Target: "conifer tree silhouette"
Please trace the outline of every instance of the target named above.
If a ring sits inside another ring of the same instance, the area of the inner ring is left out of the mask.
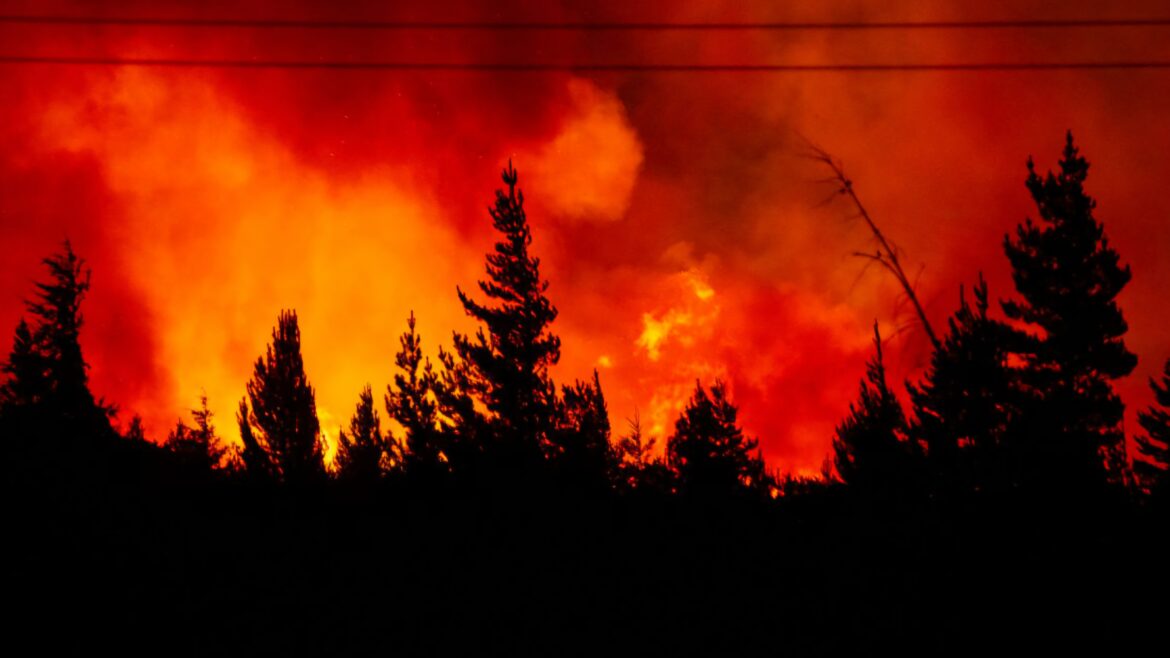
[[[407,472],[435,474],[446,469],[449,457],[444,445],[444,437],[439,428],[438,408],[435,391],[438,386],[438,378],[429,359],[423,357],[420,338],[416,331],[416,319],[412,311],[407,321],[408,328],[400,338],[400,349],[395,358],[399,372],[395,374],[393,385],[388,387],[385,397],[385,407],[389,416],[402,426],[405,433],[403,443],[403,466]]]
[[[166,446],[188,464],[201,471],[210,471],[216,469],[226,454],[226,450],[216,433],[212,420],[213,415],[208,406],[207,396],[204,394],[200,396],[200,406],[190,412],[195,426],[189,426],[180,421],[168,436]]]
[[[359,395],[359,400],[349,424],[349,435],[343,429],[339,430],[336,460],[338,477],[345,480],[369,483],[377,480],[384,471],[383,465],[394,458],[394,449],[382,433],[379,416],[375,408],[371,388],[367,385]]]
[[[618,439],[614,448],[616,461],[615,484],[619,490],[627,491],[650,490],[665,493],[672,489],[672,472],[665,461],[665,455],[654,455],[657,438],[645,436],[641,424],[639,415],[635,413],[634,417],[628,420],[629,431]]]
[[[622,435],[615,444],[615,448],[620,467],[633,466],[645,463],[652,458],[653,450],[657,442],[656,438],[645,436],[639,414],[635,408],[634,416],[626,420],[629,428],[626,434]]]
[[[83,324],[81,306],[90,284],[90,274],[67,240],[62,251],[42,260],[49,272],[49,281],[36,283],[37,296],[25,304],[33,320],[31,324],[22,319],[16,329],[12,353],[2,371],[9,376],[0,391],[0,413],[10,431],[25,432],[33,431],[60,437],[111,437],[115,434],[109,420],[115,409],[95,399],[88,386],[88,366],[83,357],[79,335]]]
[[[571,386],[564,386],[557,410],[559,425],[556,431],[551,434],[548,449],[549,457],[569,483],[578,487],[595,488],[609,484],[617,464],[618,456],[610,441],[610,425],[606,403],[596,369],[590,382],[576,382]]]
[[[841,480],[852,488],[868,495],[888,495],[901,492],[917,478],[918,452],[913,444],[906,439],[907,422],[900,404],[887,382],[883,359],[880,333],[876,321],[874,327],[875,354],[868,364],[866,378],[861,382],[858,402],[850,404],[849,415],[837,428],[833,443],[836,471]]]
[[[147,441],[144,424],[140,415],[134,415],[128,425],[123,435],[126,441],[144,443]]]
[[[448,470],[465,475],[481,463],[483,457],[485,444],[489,443],[492,428],[487,417],[482,414],[476,402],[482,387],[471,365],[459,359],[455,354],[440,347],[438,357],[442,368],[434,382],[434,392],[438,410],[440,443],[446,456]]]
[[[1069,131],[1058,172],[1039,176],[1029,158],[1027,186],[1037,206],[1042,225],[1028,219],[1018,227],[1014,238],[1005,235],[1004,248],[1012,267],[1013,280],[1021,299],[1001,302],[1007,317],[1040,328],[1042,335],[1020,334],[1018,351],[1024,361],[1023,378],[1029,443],[1023,457],[1027,473],[1044,489],[1095,489],[1123,475],[1125,468],[1124,434],[1120,428],[1124,407],[1109,382],[1131,373],[1138,362],[1122,341],[1128,327],[1115,299],[1131,278],[1129,266],[1122,266],[1094,214],[1096,203],[1084,190],[1089,164],[1079,153]]]
[[[300,335],[296,311],[281,311],[265,356],[257,358],[252,379],[247,384],[247,397],[241,401],[239,419],[244,448],[244,459],[249,472],[253,472],[253,463],[260,472],[265,461],[270,465],[273,474],[283,481],[292,484],[303,484],[320,480],[324,474],[323,450],[315,404],[315,396],[304,370],[300,346]],[[259,460],[255,450],[260,450],[267,456],[267,460]],[[250,451],[254,461],[248,462]]]
[[[275,467],[266,449],[261,444],[253,430],[253,426],[249,419],[250,413],[246,397],[240,401],[236,416],[241,438],[242,447],[239,453],[239,459],[242,466],[243,474],[252,480],[261,482],[276,478]]]
[[[26,320],[21,318],[15,331],[13,346],[9,359],[2,365],[2,372],[7,376],[0,388],[0,412],[7,411],[12,414],[19,410],[36,407],[48,399],[51,391],[51,386],[48,376],[48,358],[41,350]]]
[[[675,424],[675,431],[667,440],[667,462],[675,472],[680,493],[701,497],[721,497],[749,491],[766,492],[771,484],[758,449],[758,439],[746,437],[737,423],[737,409],[728,399],[724,382],[716,380],[709,393],[698,381],[691,398]]]
[[[973,290],[975,301],[974,308],[960,289],[960,309],[948,320],[949,332],[934,353],[921,384],[908,386],[915,416],[909,434],[925,448],[932,485],[936,490],[955,492],[1004,488],[1012,479],[1009,466],[1012,461],[1006,452],[1013,442],[1007,437],[1015,417],[1016,377],[1008,364],[1011,329],[1004,324],[988,317],[988,293],[986,283],[981,276]]]
[[[492,451],[498,450],[501,459],[517,467],[538,460],[544,445],[553,429],[556,392],[547,370],[559,361],[561,340],[547,331],[558,312],[546,296],[548,282],[541,279],[538,259],[528,254],[532,239],[523,205],[523,194],[517,190],[518,174],[510,163],[501,175],[508,191],[497,190],[495,205],[488,210],[501,239],[486,259],[487,281],[479,281],[479,289],[497,305],[480,304],[458,289],[458,296],[466,312],[483,324],[474,337],[454,334],[455,350],[463,371],[454,375],[460,379],[456,388],[482,403],[489,413],[488,423]],[[454,414],[463,414],[466,410],[453,410]]]
[[[1165,364],[1160,384],[1151,378],[1149,384],[1155,395],[1156,404],[1138,415],[1139,422],[1147,435],[1135,437],[1138,450],[1148,461],[1135,460],[1135,469],[1142,478],[1149,483],[1150,490],[1161,497],[1170,495],[1170,358]]]

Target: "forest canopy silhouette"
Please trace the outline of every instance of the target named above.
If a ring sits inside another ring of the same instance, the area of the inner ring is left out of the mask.
[[[477,291],[454,290],[463,310],[477,325],[473,334],[454,333],[433,362],[425,356],[414,310],[401,308],[406,330],[385,342],[388,388],[355,390],[352,416],[339,428],[332,460],[303,358],[298,313],[281,310],[265,351],[257,357],[238,404],[239,444],[220,436],[206,397],[156,445],[135,419],[115,430],[115,407],[91,394],[81,343],[90,272],[68,242],[43,261],[47,277],[36,285],[14,334],[0,389],[0,428],[8,490],[77,522],[97,499],[115,509],[141,505],[186,519],[212,538],[243,541],[251,553],[230,570],[233,587],[261,586],[269,539],[304,530],[293,518],[311,518],[337,532],[336,541],[356,542],[353,525],[383,513],[395,518],[375,531],[434,548],[457,532],[442,519],[455,518],[492,536],[541,538],[574,560],[636,580],[646,555],[625,555],[608,541],[634,541],[624,549],[646,551],[669,535],[691,548],[715,540],[753,554],[795,533],[808,535],[789,549],[812,561],[823,539],[840,560],[833,538],[813,539],[831,519],[843,519],[872,541],[895,516],[925,514],[901,532],[927,535],[934,515],[967,520],[979,546],[994,540],[986,523],[1033,524],[1037,518],[1078,518],[1083,527],[1122,517],[1164,525],[1170,474],[1170,354],[1146,355],[1166,362],[1164,378],[1150,382],[1157,403],[1142,412],[1132,454],[1123,425],[1124,404],[1112,384],[1133,371],[1138,357],[1125,346],[1126,323],[1118,298],[1133,274],[1112,246],[1085,187],[1090,165],[1068,133],[1057,170],[1040,174],[1029,159],[1026,183],[1036,212],[1001,240],[1015,290],[992,291],[979,271],[955,294],[959,304],[933,343],[928,369],[912,382],[892,382],[885,366],[885,338],[874,323],[873,350],[855,400],[841,400],[842,412],[821,477],[794,477],[783,464],[765,463],[758,441],[739,425],[733,389],[723,380],[699,381],[662,444],[646,435],[637,416],[624,423],[610,417],[600,371],[583,380],[555,383],[550,372],[561,357],[556,308],[536,254],[517,169],[508,162],[488,213],[495,235]],[[447,546],[409,554],[422,565],[461,580],[444,585],[469,593],[494,579],[495,567],[456,565]],[[694,567],[692,554],[668,552],[672,567],[733,576],[735,588],[751,589],[750,563]],[[483,551],[519,570],[548,567],[578,588],[589,586],[543,557],[522,557],[497,546]],[[266,530],[223,530],[214,519],[229,507],[241,519],[263,520]],[[332,567],[358,579],[368,548],[346,543],[347,557]],[[332,539],[323,534],[282,559],[300,559]],[[426,597],[426,580],[405,577],[411,596]],[[946,633],[930,615],[917,623],[923,632]],[[924,564],[953,567],[945,556],[931,555]],[[711,593],[732,585],[707,583],[698,591]],[[321,596],[334,585],[316,584],[308,591]],[[575,599],[565,603],[580,615],[586,606]],[[199,561],[193,574],[214,567]],[[706,615],[731,615],[703,606]]]
[[[783,494],[783,464],[765,466],[756,444],[738,425],[732,391],[722,381],[699,382],[661,449],[647,449],[637,425],[627,437],[613,436],[601,376],[558,386],[549,375],[560,356],[561,339],[553,331],[557,313],[535,255],[517,170],[509,163],[488,214],[499,239],[486,257],[486,278],[477,284],[486,303],[457,288],[458,300],[479,326],[472,336],[455,333],[450,348],[440,347],[438,367],[422,354],[413,311],[393,360],[396,372],[379,406],[369,386],[358,394],[353,418],[338,433],[337,457],[327,464],[325,439],[302,358],[297,313],[281,311],[265,354],[258,358],[237,414],[241,443],[233,446],[216,435],[205,396],[192,414],[194,428],[179,422],[162,445],[177,456],[228,476],[301,484],[333,477],[371,482],[386,477],[468,477],[506,480],[547,471],[586,490],[640,489],[651,485],[679,495],[721,495],[753,488],[774,497]],[[882,359],[883,340],[875,324],[874,353],[859,394],[835,433],[831,468],[825,468],[822,482],[873,493],[907,488],[928,497],[1020,491],[1058,495],[1161,490],[1165,470],[1165,410],[1156,406],[1142,413],[1137,459],[1129,454],[1121,424],[1124,406],[1110,384],[1133,371],[1138,358],[1125,347],[1126,322],[1116,299],[1132,275],[1111,245],[1084,186],[1089,167],[1069,132],[1058,170],[1041,175],[1028,160],[1027,186],[1038,212],[1002,240],[1016,290],[1000,302],[1002,321],[991,314],[990,291],[981,276],[971,290],[958,290],[959,303],[920,381],[907,382],[903,396],[887,378]],[[91,395],[81,349],[82,307],[91,275],[67,241],[60,252],[43,260],[49,279],[39,283],[16,330],[0,396],[0,421],[8,440],[30,446],[112,439],[114,408]],[[123,436],[141,440],[139,425],[132,421]],[[1165,406],[1164,388],[1151,381],[1159,405]],[[381,427],[381,411],[392,426]]]

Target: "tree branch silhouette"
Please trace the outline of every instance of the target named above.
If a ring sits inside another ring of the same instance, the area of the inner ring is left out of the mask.
[[[899,256],[900,251],[896,245],[886,237],[867,210],[854,190],[852,182],[845,174],[842,164],[829,153],[805,139],[811,158],[825,165],[834,174],[825,181],[839,186],[837,194],[846,196],[856,208],[859,216],[870,230],[878,247],[874,252],[854,252],[853,255],[879,264],[893,276],[901,286],[907,298],[913,306],[924,330],[935,349],[939,348],[941,344],[926,315],[915,290],[915,285],[904,271]]]

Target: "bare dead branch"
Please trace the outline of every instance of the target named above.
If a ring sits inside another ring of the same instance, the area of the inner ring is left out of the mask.
[[[926,315],[915,290],[916,286],[905,273],[900,261],[901,250],[882,232],[854,190],[852,181],[848,178],[840,161],[834,158],[828,152],[803,137],[809,150],[807,157],[824,165],[833,173],[829,181],[839,186],[837,193],[847,197],[856,209],[859,216],[869,229],[878,247],[874,254],[856,252],[854,255],[878,262],[897,280],[914,308],[924,330],[936,350],[941,344]]]

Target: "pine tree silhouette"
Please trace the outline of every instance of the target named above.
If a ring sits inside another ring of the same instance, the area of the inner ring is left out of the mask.
[[[111,437],[115,434],[110,423],[114,409],[95,399],[88,387],[88,366],[84,360],[80,343],[80,334],[83,323],[81,306],[90,284],[90,275],[82,260],[73,252],[70,242],[65,241],[62,252],[46,258],[42,261],[49,271],[50,281],[36,283],[37,296],[25,304],[33,320],[31,324],[22,319],[16,328],[13,350],[2,371],[9,376],[0,391],[0,413],[10,431],[23,433],[34,432],[63,438],[96,437]]]
[[[378,480],[384,471],[384,465],[393,459],[395,451],[382,433],[379,416],[374,406],[372,390],[368,384],[359,395],[359,400],[349,424],[349,435],[343,429],[339,431],[336,461],[339,478],[355,482],[369,483]]]
[[[281,312],[265,355],[257,359],[252,379],[247,383],[247,398],[241,401],[239,421],[245,447],[244,459],[249,472],[262,472],[264,461],[270,464],[273,474],[283,481],[292,484],[303,484],[320,480],[324,475],[323,448],[315,405],[315,396],[304,370],[300,347],[300,334],[295,311]],[[255,453],[257,448],[267,455],[266,460],[259,460]],[[248,462],[250,451],[254,461]]]
[[[900,404],[887,382],[883,359],[880,333],[876,321],[874,327],[875,354],[868,364],[866,378],[861,382],[858,402],[850,404],[849,415],[837,428],[833,442],[834,464],[839,478],[853,489],[868,495],[887,496],[903,492],[919,478],[918,449],[906,438],[907,422]]]
[[[188,464],[201,471],[210,471],[218,468],[227,451],[216,434],[212,419],[213,415],[208,406],[207,396],[204,394],[200,396],[200,406],[190,412],[195,426],[189,426],[180,421],[168,436],[166,446]]]
[[[541,450],[553,428],[556,392],[547,370],[559,361],[561,340],[547,331],[558,313],[545,294],[549,284],[540,278],[539,259],[529,255],[531,235],[523,205],[523,194],[517,190],[517,173],[510,163],[501,175],[508,192],[497,190],[495,206],[489,209],[495,229],[503,235],[486,259],[488,280],[479,282],[480,290],[497,305],[482,305],[458,289],[459,298],[466,312],[484,325],[473,338],[454,334],[455,349],[463,371],[454,375],[460,379],[453,388],[481,402],[489,413],[491,450],[504,462],[520,467],[540,459]],[[463,414],[466,410],[452,409],[453,414]]]
[[[737,423],[737,409],[728,399],[724,382],[716,380],[709,393],[698,381],[691,398],[675,424],[675,431],[667,440],[667,462],[675,472],[680,493],[700,497],[722,497],[749,491],[766,492],[771,483],[765,471],[762,458],[759,453],[757,439],[746,437]]]
[[[557,430],[551,434],[548,449],[550,459],[570,486],[592,489],[608,486],[616,468],[618,456],[610,441],[610,425],[606,403],[596,369],[590,382],[577,382],[572,386],[564,386],[557,414],[559,422]]]
[[[1002,489],[1008,486],[1014,476],[1009,472],[1012,460],[1006,452],[1013,444],[1008,435],[1014,423],[1017,391],[1015,372],[1008,366],[1011,329],[1004,324],[988,317],[988,293],[986,283],[981,276],[974,289],[975,305],[971,307],[961,289],[959,310],[949,319],[949,332],[934,353],[921,385],[908,385],[915,418],[908,433],[925,448],[932,486],[936,491],[949,492]]]
[[[1124,407],[1109,381],[1130,374],[1138,362],[1122,341],[1128,327],[1115,299],[1131,278],[1129,266],[1120,266],[1118,253],[1110,246],[1102,226],[1094,217],[1095,202],[1082,188],[1090,165],[1079,154],[1070,131],[1067,135],[1059,172],[1040,177],[1029,158],[1027,186],[1038,208],[1042,225],[1028,219],[1017,229],[1015,239],[1005,235],[1004,248],[1012,266],[1014,284],[1022,299],[1001,302],[1009,319],[1025,322],[1041,330],[1041,336],[1020,334],[1018,351],[1025,362],[1022,374],[1026,395],[1027,447],[1022,457],[1028,477],[1046,490],[1097,489],[1110,479],[1120,479],[1125,471],[1124,435],[1120,428]]]
[[[1149,383],[1155,395],[1156,404],[1138,415],[1139,422],[1147,435],[1135,437],[1138,450],[1148,461],[1134,460],[1135,468],[1144,481],[1148,482],[1150,490],[1160,497],[1170,495],[1170,358],[1165,364],[1160,384],[1152,378]]]
[[[400,349],[395,358],[399,372],[394,375],[394,384],[388,387],[385,399],[385,407],[389,416],[402,426],[405,433],[403,443],[403,464],[406,472],[432,475],[446,470],[449,458],[444,443],[444,435],[440,432],[438,410],[435,392],[438,386],[438,378],[429,359],[423,357],[420,338],[416,331],[416,320],[412,311],[407,321],[408,328],[400,338]]]

